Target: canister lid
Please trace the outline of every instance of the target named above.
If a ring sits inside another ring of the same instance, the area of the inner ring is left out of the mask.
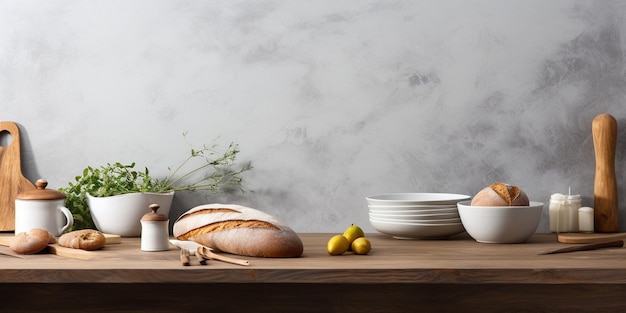
[[[29,190],[19,193],[16,197],[16,199],[29,200],[53,200],[66,199],[66,195],[56,190],[46,189],[48,183],[45,179],[40,179],[35,182],[36,189]]]
[[[556,194],[552,194],[551,197],[552,200],[561,200],[565,199],[566,196],[564,194],[558,193],[554,193]]]
[[[581,195],[577,194],[566,194],[556,193],[551,195],[551,200],[581,200]]]
[[[157,213],[157,210],[161,207],[157,204],[152,204],[148,207],[150,208],[151,212],[146,214],[142,217],[141,221],[168,221],[168,217],[163,214]]]

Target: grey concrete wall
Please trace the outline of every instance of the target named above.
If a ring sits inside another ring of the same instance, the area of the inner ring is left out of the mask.
[[[134,161],[162,177],[188,154],[189,144],[202,145],[219,136],[221,146],[233,141],[241,146],[240,162],[251,161],[256,169],[246,175],[249,193],[215,195],[177,194],[174,212],[182,212],[202,203],[225,202],[252,206],[278,216],[299,232],[338,232],[354,222],[370,231],[365,195],[393,192],[446,192],[472,195],[492,182],[501,181],[521,186],[533,201],[547,202],[551,193],[572,191],[583,195],[583,205],[593,206],[594,150],[591,134],[591,120],[600,113],[610,113],[619,121],[616,166],[624,231],[626,183],[624,174],[625,116],[625,57],[626,5],[619,1],[333,1],[180,0],[34,1],[0,1],[0,120],[19,122],[23,135],[23,171],[29,179],[46,178],[52,188],[63,187],[88,165]],[[547,211],[537,231],[549,231]]]

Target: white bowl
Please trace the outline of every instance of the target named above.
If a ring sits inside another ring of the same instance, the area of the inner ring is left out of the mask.
[[[543,208],[543,203],[539,202],[530,202],[530,206],[471,206],[469,201],[458,202],[458,208],[461,220],[468,234],[478,242],[487,243],[522,243],[526,241],[535,233],[540,221]]]
[[[369,205],[383,205],[385,206],[392,205],[396,206],[401,205],[419,205],[434,204],[438,205],[455,204],[460,201],[469,200],[471,197],[467,195],[440,193],[392,193],[388,194],[383,194],[365,197]]]
[[[456,234],[458,234],[464,231],[463,225],[460,223],[444,224],[429,224],[407,223],[399,223],[379,221],[370,219],[371,225],[379,232],[390,235],[397,239],[444,239]]]
[[[97,229],[104,233],[115,234],[125,237],[139,237],[141,234],[141,218],[147,213],[151,212],[149,208],[150,204],[157,204],[161,207],[156,212],[168,216],[174,196],[174,191],[167,193],[132,193],[106,197],[94,197],[88,194],[87,197],[90,211],[95,225]]]
[[[370,208],[369,211],[370,213],[387,214],[405,215],[426,214],[435,214],[454,213],[458,213],[458,208],[456,206],[444,209],[439,209],[417,210],[382,210]]]

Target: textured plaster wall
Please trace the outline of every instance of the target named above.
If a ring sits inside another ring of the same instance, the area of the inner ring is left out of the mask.
[[[625,60],[626,4],[620,1],[511,1],[507,0],[461,1],[396,1],[130,0],[60,1],[0,0],[0,120],[19,122],[22,133],[23,172],[29,179],[46,178],[53,189],[63,187],[87,166],[119,161],[148,166],[154,175],[163,176],[188,154],[189,146],[210,143],[215,137],[222,146],[234,141],[241,146],[240,162],[251,161],[255,169],[246,176],[249,193],[212,195],[177,194],[173,216],[202,203],[216,202],[249,205],[277,216],[300,232],[338,232],[354,222],[373,232],[368,222],[365,195],[392,192],[448,192],[472,195],[495,180],[520,185],[534,201],[547,202],[551,193],[572,191],[583,195],[583,205],[593,206],[594,157],[590,123],[596,114],[611,113],[619,122],[616,163],[622,230],[626,230],[626,181],[624,165],[626,137],[626,91]],[[549,231],[546,211],[538,231]]]

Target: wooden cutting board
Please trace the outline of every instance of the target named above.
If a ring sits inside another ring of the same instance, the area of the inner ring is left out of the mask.
[[[79,249],[75,249],[63,247],[55,243],[56,244],[49,244],[41,253],[49,253],[64,257],[82,260],[89,260],[94,259],[98,257],[97,252],[93,251],[88,251]],[[9,237],[0,237],[0,245],[5,246],[9,246],[11,241],[15,237],[11,236]]]
[[[626,233],[563,233],[558,235],[558,241],[562,243],[583,244],[604,242],[613,240],[626,239]]]
[[[15,228],[15,199],[18,194],[24,191],[35,189],[35,185],[23,176],[21,171],[20,138],[18,126],[14,122],[2,121],[0,124],[0,133],[7,132],[11,137],[11,141],[6,147],[0,146],[0,231],[13,231]]]

